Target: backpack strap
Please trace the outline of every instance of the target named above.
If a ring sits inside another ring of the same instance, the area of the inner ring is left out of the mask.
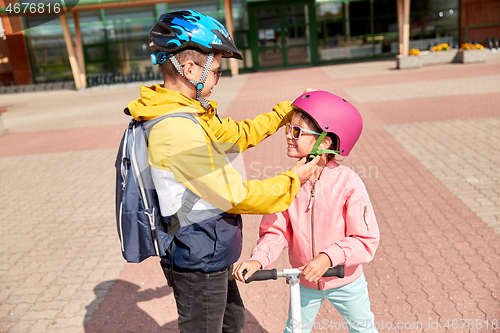
[[[187,196],[179,210],[172,216],[170,218],[167,227],[167,233],[173,237],[174,237],[180,227],[181,223],[185,218],[187,214],[191,211],[194,205],[200,198],[200,197],[196,195],[190,190],[186,189]],[[144,123],[144,127],[148,138],[153,127],[158,123],[166,118],[179,117],[190,119],[197,124],[201,126],[201,125],[192,114],[186,113],[175,113],[158,117],[145,122]],[[166,250],[170,253],[170,248]]]
[[[190,119],[197,124],[201,126],[201,125],[192,114],[186,113],[174,113],[172,114],[164,115],[144,122],[144,127],[146,131],[147,137],[149,137],[149,135],[153,127],[154,126],[161,121],[167,118],[176,117],[180,117]]]
[[[190,190],[186,189],[187,196],[185,200],[179,210],[170,218],[167,229],[169,234],[174,237],[180,227],[181,223],[185,218],[187,214],[191,211],[194,205],[200,198],[196,195]]]

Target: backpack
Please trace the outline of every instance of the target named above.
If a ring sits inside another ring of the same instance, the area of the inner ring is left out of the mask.
[[[199,198],[188,189],[183,197],[183,204],[177,213],[169,217],[161,217],[157,193],[155,189],[151,173],[148,156],[148,136],[153,126],[165,118],[174,117],[182,117],[190,119],[199,125],[199,122],[189,113],[177,113],[159,117],[148,121],[139,121],[132,119],[125,131],[120,144],[115,164],[116,170],[116,215],[117,229],[121,244],[122,256],[129,262],[138,263],[151,256],[161,256],[166,255],[182,220]],[[130,116],[128,108],[123,111]]]

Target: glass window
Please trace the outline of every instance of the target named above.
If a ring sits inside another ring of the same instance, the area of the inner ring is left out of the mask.
[[[397,19],[397,1],[393,0],[376,0],[373,5],[374,17],[378,17],[395,16]],[[412,0],[415,1],[417,0]]]
[[[79,13],[79,17],[80,25],[93,24],[99,23],[102,21],[101,16],[101,14],[99,10],[96,10],[92,11],[81,11],[77,13]]]
[[[285,25],[288,26],[304,25],[306,22],[306,13],[305,6],[292,6],[288,7],[285,7],[284,11],[285,19]]]
[[[33,50],[32,54],[34,59],[33,60],[34,64],[42,66],[53,65],[69,65],[69,62],[67,54],[65,45],[57,45],[59,46],[37,48]]]
[[[85,47],[85,53],[86,61],[89,62],[101,61],[106,59],[106,47],[107,46],[103,45],[102,46],[98,45],[99,46],[95,46]]]
[[[147,37],[150,30],[156,20],[154,6],[146,6],[144,7],[135,7],[125,8],[106,10],[105,13],[106,27],[107,37],[109,41],[124,41],[132,39],[143,40],[144,43],[147,43]]]
[[[342,20],[344,17],[344,10],[343,8],[344,4],[339,2],[337,3],[327,3],[316,6],[316,10],[317,20],[329,20],[327,21],[336,20]]]
[[[58,17],[59,16],[49,15],[38,15],[36,16],[25,16],[25,20],[27,28],[30,29],[38,27],[43,25],[44,28],[56,27],[60,27],[61,25],[60,21]]]
[[[376,0],[373,5],[374,17],[374,34],[398,33],[397,14],[397,8],[395,0]]]
[[[150,30],[154,23],[153,21],[148,21],[142,22],[129,22],[107,23],[108,39],[112,41],[125,41],[131,39],[138,40],[136,39],[143,40],[146,44],[148,41],[148,35]]]
[[[411,2],[410,13],[410,48],[417,48],[421,50],[428,49],[434,45],[446,43],[452,46],[457,46],[458,41],[459,7],[459,0],[416,0]]]
[[[267,29],[274,28],[279,29],[280,27],[280,22],[279,9],[277,8],[273,8],[269,9],[260,9],[256,10],[255,14],[257,22],[257,28],[260,29]]]
[[[354,2],[348,2],[348,12],[349,18],[346,14],[346,21],[348,18],[350,25],[350,31],[351,36],[362,36],[367,35],[371,33],[370,22],[370,1],[358,1]]]
[[[176,11],[190,9],[210,16],[218,20],[219,22],[224,23],[225,19],[224,18],[223,5],[221,5],[221,1],[217,0],[208,0],[204,1],[197,1],[181,2],[177,2],[169,3],[169,8],[168,6],[169,11]]]
[[[236,32],[235,33],[234,40],[238,49],[245,48],[249,48],[248,33],[247,31],[238,31]]]
[[[154,6],[144,6],[140,7],[131,7],[111,9],[104,9],[105,17],[106,21],[122,21],[126,20],[126,21],[146,19],[147,20],[153,20],[153,23],[156,19],[156,14]]]
[[[36,82],[40,82],[68,80],[72,79],[72,74],[70,66],[51,66],[35,67],[33,70],[33,75],[36,81]]]
[[[247,11],[243,10],[234,11],[233,9],[233,17],[234,29],[237,30],[248,30],[249,28],[249,24],[248,15]]]
[[[320,60],[326,61],[330,60],[372,56],[381,53],[382,47],[378,42],[374,45],[372,40],[368,38],[372,34],[371,21],[371,6],[369,0],[362,1],[339,1],[323,3],[319,3],[316,7],[319,56]]]

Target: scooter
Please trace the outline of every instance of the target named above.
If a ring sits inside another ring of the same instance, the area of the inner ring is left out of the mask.
[[[286,278],[286,282],[290,287],[290,294],[291,320],[295,323],[301,323],[301,312],[300,291],[299,276],[301,275],[302,271],[298,269],[286,269],[282,270],[272,269],[267,269],[265,270],[258,270],[249,278],[244,283],[249,283],[255,281],[275,280],[279,277],[283,277]],[[340,265],[329,269],[323,274],[323,277],[335,277],[344,278],[344,266]],[[300,324],[292,326],[292,333],[302,333],[302,328]],[[243,270],[243,274],[247,273]]]

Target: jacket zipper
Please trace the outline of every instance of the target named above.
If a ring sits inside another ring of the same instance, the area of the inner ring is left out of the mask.
[[[311,192],[311,199],[309,205],[309,206],[311,213],[311,230],[312,258],[316,257],[315,256],[315,248],[314,227],[314,203],[316,192],[316,186],[317,180],[314,180],[313,187],[312,185]],[[322,290],[320,288],[320,284],[318,281],[317,286],[318,284],[318,290]]]

